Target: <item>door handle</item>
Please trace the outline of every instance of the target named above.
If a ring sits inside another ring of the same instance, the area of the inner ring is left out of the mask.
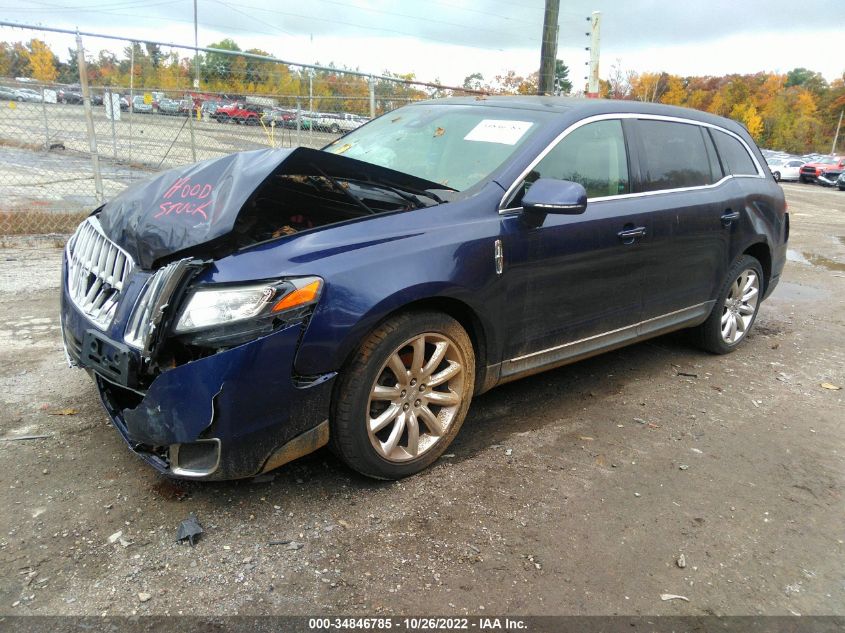
[[[729,227],[732,222],[738,220],[740,217],[740,213],[737,211],[732,211],[728,209],[722,214],[721,219],[722,223],[726,228]]]
[[[625,244],[631,244],[639,237],[644,237],[646,234],[646,227],[640,226],[642,227],[638,227],[622,230],[617,234],[620,239],[622,239]]]

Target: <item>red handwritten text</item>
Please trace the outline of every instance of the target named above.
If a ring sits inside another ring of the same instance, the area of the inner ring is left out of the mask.
[[[165,201],[159,205],[159,211],[154,215],[155,219],[173,214],[180,215],[201,215],[204,219],[208,219],[206,211],[213,201],[210,197],[213,190],[212,184],[202,183],[191,183],[188,177],[183,177],[174,182],[162,197]]]

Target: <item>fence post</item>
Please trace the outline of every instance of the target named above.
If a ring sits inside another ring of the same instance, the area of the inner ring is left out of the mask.
[[[116,133],[115,119],[117,115],[114,110],[114,101],[110,87],[104,96],[104,106],[108,115],[110,115],[112,138],[113,151],[114,167],[117,168],[117,156]],[[107,96],[109,105],[106,107],[106,97]],[[119,100],[118,102],[118,112],[119,110]]]
[[[194,163],[197,162],[195,140],[193,122],[194,110],[193,97],[192,102],[191,109],[188,114],[191,148],[192,156],[192,160]]]
[[[76,39],[78,64],[85,116],[94,178],[96,198],[98,203],[103,201],[103,187],[98,154],[94,125],[92,108],[85,61],[83,44],[81,36],[77,31]]]
[[[301,117],[301,103],[299,99],[297,99],[296,106],[297,110],[296,115],[296,141],[297,147],[301,146],[301,124],[302,120]]]
[[[43,85],[41,90],[42,94],[42,110],[44,122],[45,142],[45,151],[50,151],[50,135],[49,131],[48,118],[46,108],[45,90]]]
[[[368,82],[369,86],[369,94],[370,116],[371,119],[375,118],[376,114],[375,101],[375,83],[374,79],[371,75]]]
[[[131,166],[133,158],[133,149],[132,145],[133,133],[134,92],[134,41],[130,41],[130,48],[131,52],[130,61],[130,82],[129,105],[128,113],[129,123],[129,148],[128,161],[131,171]]]

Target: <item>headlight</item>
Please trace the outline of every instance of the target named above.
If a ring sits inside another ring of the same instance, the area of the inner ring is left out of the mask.
[[[225,339],[250,337],[271,329],[274,323],[283,321],[302,313],[319,300],[323,282],[319,277],[305,277],[295,279],[234,286],[218,286],[200,287],[189,294],[173,329],[175,336],[188,335],[198,343],[211,343]]]

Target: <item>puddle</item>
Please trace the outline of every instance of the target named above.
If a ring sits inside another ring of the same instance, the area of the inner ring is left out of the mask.
[[[812,266],[824,268],[831,271],[845,272],[845,263],[839,262],[824,256],[809,252],[799,252],[788,248],[787,253],[787,260],[790,261]],[[845,243],[845,238],[841,237],[839,239]]]

